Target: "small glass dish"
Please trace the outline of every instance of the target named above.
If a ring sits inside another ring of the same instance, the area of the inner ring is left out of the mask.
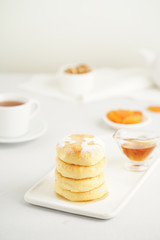
[[[160,135],[159,135],[153,131],[139,130],[120,129],[115,132],[113,136],[125,156],[125,167],[127,170],[134,171],[145,171],[149,166],[150,162],[156,155],[160,141]]]

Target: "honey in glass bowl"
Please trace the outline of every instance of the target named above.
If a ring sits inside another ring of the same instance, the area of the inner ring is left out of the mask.
[[[126,142],[123,144],[121,146],[123,152],[130,160],[135,161],[144,161],[151,153],[151,152],[155,149],[156,145],[154,142],[149,142],[139,141],[136,139],[125,139]]]
[[[159,144],[160,146],[160,136],[158,132],[143,130],[142,130],[121,129],[120,129],[115,132],[113,136],[115,139],[118,145],[125,156],[124,158],[125,162],[124,166],[127,170],[134,171],[144,171],[149,167],[151,160],[157,155],[154,153],[158,152],[158,149],[160,149]]]

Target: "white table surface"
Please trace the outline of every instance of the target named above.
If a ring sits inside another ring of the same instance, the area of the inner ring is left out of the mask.
[[[4,75],[0,74],[0,92],[9,92],[18,91],[24,93],[29,96],[34,97],[40,100],[42,107],[39,117],[47,121],[49,125],[49,130],[44,136],[37,140],[31,142],[18,144],[0,144],[0,240],[41,240],[56,239],[78,240],[82,239],[93,240],[129,240],[160,240],[160,163],[153,173],[147,180],[121,212],[114,218],[110,220],[101,220],[79,216],[34,206],[25,203],[23,198],[26,191],[55,165],[55,148],[57,140],[70,133],[91,133],[99,135],[102,134],[112,134],[113,130],[109,129],[103,122],[101,118],[105,111],[107,106],[114,102],[119,102],[118,98],[108,99],[93,103],[70,103],[45,97],[32,93],[21,91],[18,87],[19,84],[28,79],[28,76],[22,75]],[[142,91],[149,101],[153,99],[159,94],[159,103],[160,101],[160,92],[153,90]],[[160,116],[157,115],[152,124],[147,128],[160,128]],[[136,93],[135,96],[143,96]]]

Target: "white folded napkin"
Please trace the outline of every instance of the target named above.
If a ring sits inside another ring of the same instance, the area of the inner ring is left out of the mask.
[[[121,70],[104,68],[102,69],[95,69],[95,85],[92,92],[77,98],[74,97],[62,92],[58,85],[58,74],[46,74],[32,75],[31,79],[21,85],[22,88],[27,90],[34,91],[41,94],[59,99],[71,101],[82,101],[86,102],[91,101],[98,100],[117,95],[124,95],[128,96],[132,91],[142,89],[152,86],[152,83],[147,73],[144,69],[119,69]]]

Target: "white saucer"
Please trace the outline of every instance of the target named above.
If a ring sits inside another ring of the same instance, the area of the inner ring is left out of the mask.
[[[15,138],[8,138],[0,137],[0,143],[19,143],[33,140],[38,138],[42,136],[47,130],[47,124],[41,120],[37,119],[38,120],[32,120],[30,124],[29,130],[28,131],[25,135]]]
[[[151,121],[151,117],[144,111],[140,110],[143,114],[143,119],[141,123],[131,124],[120,124],[113,122],[106,117],[106,114],[103,118],[104,122],[109,126],[114,129],[118,129],[122,128],[127,129],[136,129],[144,127],[148,125]]]

